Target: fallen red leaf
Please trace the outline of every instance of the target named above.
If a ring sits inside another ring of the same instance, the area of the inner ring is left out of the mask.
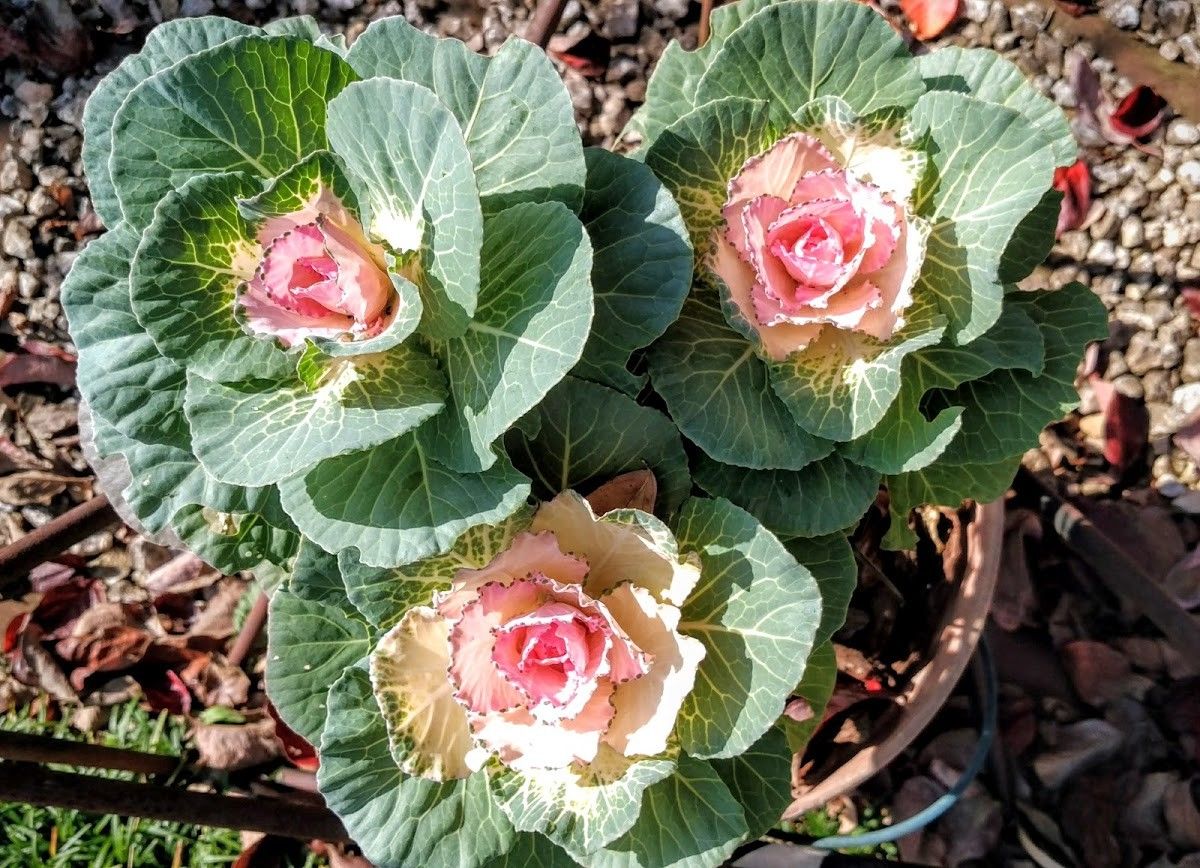
[[[150,635],[134,626],[121,625],[109,627],[91,635],[80,637],[69,637],[58,642],[55,647],[56,652],[67,662],[79,664],[70,674],[70,682],[75,691],[82,691],[87,678],[95,673],[118,671],[129,668],[142,658],[151,641]]]
[[[1117,470],[1123,472],[1142,456],[1148,443],[1149,421],[1148,412],[1142,400],[1132,398],[1117,391],[1112,384],[1104,380],[1096,374],[1091,374],[1089,381],[1100,405],[1104,420],[1104,458]]]
[[[176,714],[190,714],[192,699],[187,687],[176,673],[168,669],[151,675],[143,674],[137,679],[152,710],[156,712],[164,710]]]
[[[1179,291],[1186,307],[1194,320],[1200,320],[1200,287],[1185,287]]]
[[[1080,158],[1072,166],[1055,168],[1053,187],[1063,193],[1063,198],[1055,235],[1060,235],[1064,232],[1082,227],[1091,206],[1091,179],[1089,166]]]
[[[283,722],[273,704],[267,703],[267,710],[274,721],[275,727],[275,734],[283,746],[285,756],[293,765],[305,771],[315,771],[319,766],[319,761],[314,746]]]
[[[76,619],[95,604],[105,600],[104,586],[92,579],[74,579],[47,590],[32,613],[32,619],[46,634],[46,639],[58,639],[68,635]]]
[[[61,358],[25,352],[4,354],[0,359],[0,388],[31,383],[48,383],[70,388],[75,382],[75,364]]]
[[[1167,106],[1167,102],[1151,88],[1145,85],[1139,85],[1123,98],[1112,112],[1109,121],[1115,130],[1134,139],[1145,138],[1161,125]]]
[[[547,51],[551,56],[588,78],[599,78],[604,76],[611,58],[611,43],[606,39],[590,31],[581,38],[565,35],[557,35],[551,39]]]
[[[911,27],[913,33],[920,41],[934,38],[941,34],[957,16],[959,11],[959,0],[900,0],[900,8]]]

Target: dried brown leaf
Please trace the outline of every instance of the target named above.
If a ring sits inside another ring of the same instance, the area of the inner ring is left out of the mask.
[[[645,469],[622,474],[603,484],[586,497],[596,515],[601,515],[616,509],[639,509],[645,512],[653,512],[657,497],[657,481],[652,471]]]
[[[278,757],[281,752],[281,745],[275,735],[274,721],[264,714],[260,719],[242,724],[197,724],[194,735],[201,765],[218,770],[232,771],[258,765]]]

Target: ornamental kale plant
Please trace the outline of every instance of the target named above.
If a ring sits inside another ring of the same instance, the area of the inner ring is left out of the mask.
[[[569,375],[504,438],[513,462],[529,475],[540,500],[499,522],[476,526],[459,537],[447,553],[388,570],[364,565],[353,547],[333,555],[304,540],[293,571],[270,601],[267,690],[285,722],[319,747],[318,787],[370,861],[381,866],[714,866],[774,824],[791,799],[791,754],[801,749],[833,688],[836,668],[830,637],[842,619],[856,580],[853,557],[843,534],[783,544],[751,515],[727,500],[694,497],[683,442],[667,416],[612,388]],[[791,695],[802,694],[814,710],[814,720],[799,725],[781,714]],[[620,484],[633,476],[636,498]]]
[[[990,51],[947,48],[914,58],[883,18],[864,5],[838,0],[743,0],[714,12],[710,42],[692,53],[669,44],[650,81],[645,102],[626,133],[679,202],[698,257],[694,286],[680,318],[650,352],[650,379],[681,430],[702,452],[695,476],[701,488],[739,503],[783,536],[814,536],[854,525],[885,481],[893,516],[889,545],[912,543],[906,517],[914,505],[998,498],[1042,427],[1076,405],[1073,381],[1083,345],[1106,335],[1104,308],[1087,288],[1076,284],[1052,291],[1019,288],[1052,245],[1060,195],[1051,189],[1054,168],[1074,162],[1075,145],[1063,115],[1009,63]]]
[[[692,256],[675,203],[639,162],[581,146],[568,94],[544,53],[526,41],[510,40],[491,59],[472,53],[461,42],[430,37],[397,18],[374,22],[350,47],[321,35],[310,19],[290,19],[261,29],[212,16],[166,23],[100,84],[86,106],[84,160],[96,210],[109,231],[82,252],[62,291],[76,346],[90,457],[125,517],[154,535],[186,544],[224,571],[289,569],[302,536],[331,552],[353,545],[364,563],[389,567],[445,552],[462,531],[503,519],[526,501],[530,484],[499,449],[501,439],[569,370],[629,392],[642,384],[626,367],[631,353],[656,339],[679,312]]]

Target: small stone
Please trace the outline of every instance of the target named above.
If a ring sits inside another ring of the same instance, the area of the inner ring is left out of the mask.
[[[1185,34],[1188,30],[1192,13],[1191,3],[1186,0],[1162,0],[1158,3],[1157,14],[1159,28],[1163,35],[1170,38],[1176,38]]]
[[[182,17],[196,17],[208,15],[212,13],[214,9],[214,5],[213,0],[182,0],[180,11]]]
[[[1134,248],[1139,247],[1145,242],[1145,235],[1144,226],[1141,219],[1135,215],[1131,215],[1121,224],[1120,233],[1120,243],[1122,247],[1129,248]]]
[[[1171,121],[1168,126],[1166,136],[1168,143],[1183,146],[1188,146],[1200,143],[1200,127],[1182,118],[1178,118]]]
[[[1125,354],[1126,361],[1131,372],[1138,375],[1142,375],[1155,368],[1160,366],[1161,353],[1153,334],[1143,331],[1139,331],[1132,336]]]
[[[1182,51],[1178,43],[1169,39],[1162,42],[1158,47],[1159,54],[1166,60],[1173,62],[1180,58]]]
[[[962,7],[963,15],[967,20],[978,23],[982,23],[988,19],[991,5],[987,0],[964,0]]]
[[[1196,191],[1200,190],[1200,160],[1189,160],[1178,167],[1175,174],[1179,181],[1190,191]]]
[[[1173,250],[1182,247],[1187,241],[1188,232],[1187,227],[1173,221],[1163,224],[1162,230],[1161,241],[1163,247]]]
[[[1171,378],[1167,371],[1154,370],[1148,372],[1141,382],[1143,400],[1160,402],[1169,401],[1172,395]]]
[[[36,127],[42,126],[49,114],[49,104],[54,95],[54,91],[51,85],[30,80],[26,80],[17,85],[14,92],[22,107],[20,113],[22,118],[30,121]]]
[[[1191,338],[1184,344],[1182,377],[1185,382],[1200,382],[1200,338]]]
[[[34,252],[33,244],[29,229],[16,219],[9,221],[5,226],[2,237],[0,237],[0,248],[6,255],[11,256],[19,260],[28,260],[33,258]]]
[[[1197,37],[1190,33],[1184,33],[1177,38],[1177,42],[1181,50],[1184,62],[1193,66],[1200,66],[1200,43],[1197,42]]]
[[[639,5],[637,0],[602,0],[601,9],[604,19],[604,34],[611,39],[628,39],[636,36],[638,31],[639,15]]]
[[[654,11],[663,17],[676,20],[681,19],[687,14],[690,3],[689,0],[654,0],[653,5]]]
[[[1103,12],[1116,27],[1127,30],[1137,30],[1141,20],[1140,8],[1136,3],[1126,0],[1105,8]]]
[[[1116,378],[1113,382],[1114,389],[1119,393],[1127,397],[1135,399],[1142,399],[1146,394],[1143,386],[1143,382],[1135,376],[1131,374],[1125,374]],[[1167,393],[1162,400],[1169,400],[1170,394],[1169,389]],[[1151,371],[1146,376],[1148,377],[1155,372]]]
[[[13,158],[6,161],[0,167],[0,193],[6,193],[18,190],[29,190],[33,180],[33,175],[28,165],[17,159]]]
[[[49,193],[45,188],[38,187],[30,196],[25,209],[30,214],[40,218],[48,217],[60,209],[60,205]]]
[[[1172,408],[1182,417],[1188,417],[1200,407],[1200,383],[1191,383],[1180,386],[1173,392],[1171,400]]]
[[[1089,249],[1087,255],[1088,262],[1099,265],[1106,266],[1111,266],[1115,264],[1117,259],[1116,248],[1113,242],[1108,239],[1102,239],[1094,242]]]
[[[1089,233],[1093,239],[1112,239],[1117,237],[1120,218],[1114,209],[1104,207],[1098,211],[1096,218],[1090,222]]]
[[[1168,472],[1159,475],[1155,481],[1155,486],[1162,496],[1170,499],[1179,497],[1187,492],[1187,487],[1172,474]],[[1167,456],[1159,456],[1163,459]]]
[[[1058,240],[1058,246],[1066,257],[1075,261],[1082,261],[1088,257],[1090,238],[1084,231],[1074,230],[1062,234]]]

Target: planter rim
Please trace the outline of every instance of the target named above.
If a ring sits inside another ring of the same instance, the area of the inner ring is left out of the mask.
[[[784,813],[784,818],[794,818],[852,790],[884,768],[913,742],[928,725],[950,696],[970,661],[985,627],[998,577],[1005,521],[1004,500],[1000,499],[976,507],[974,516],[967,528],[967,563],[959,591],[946,608],[936,646],[939,650],[913,678],[897,700],[900,710],[899,720],[881,739],[866,746],[823,780],[794,800]]]

